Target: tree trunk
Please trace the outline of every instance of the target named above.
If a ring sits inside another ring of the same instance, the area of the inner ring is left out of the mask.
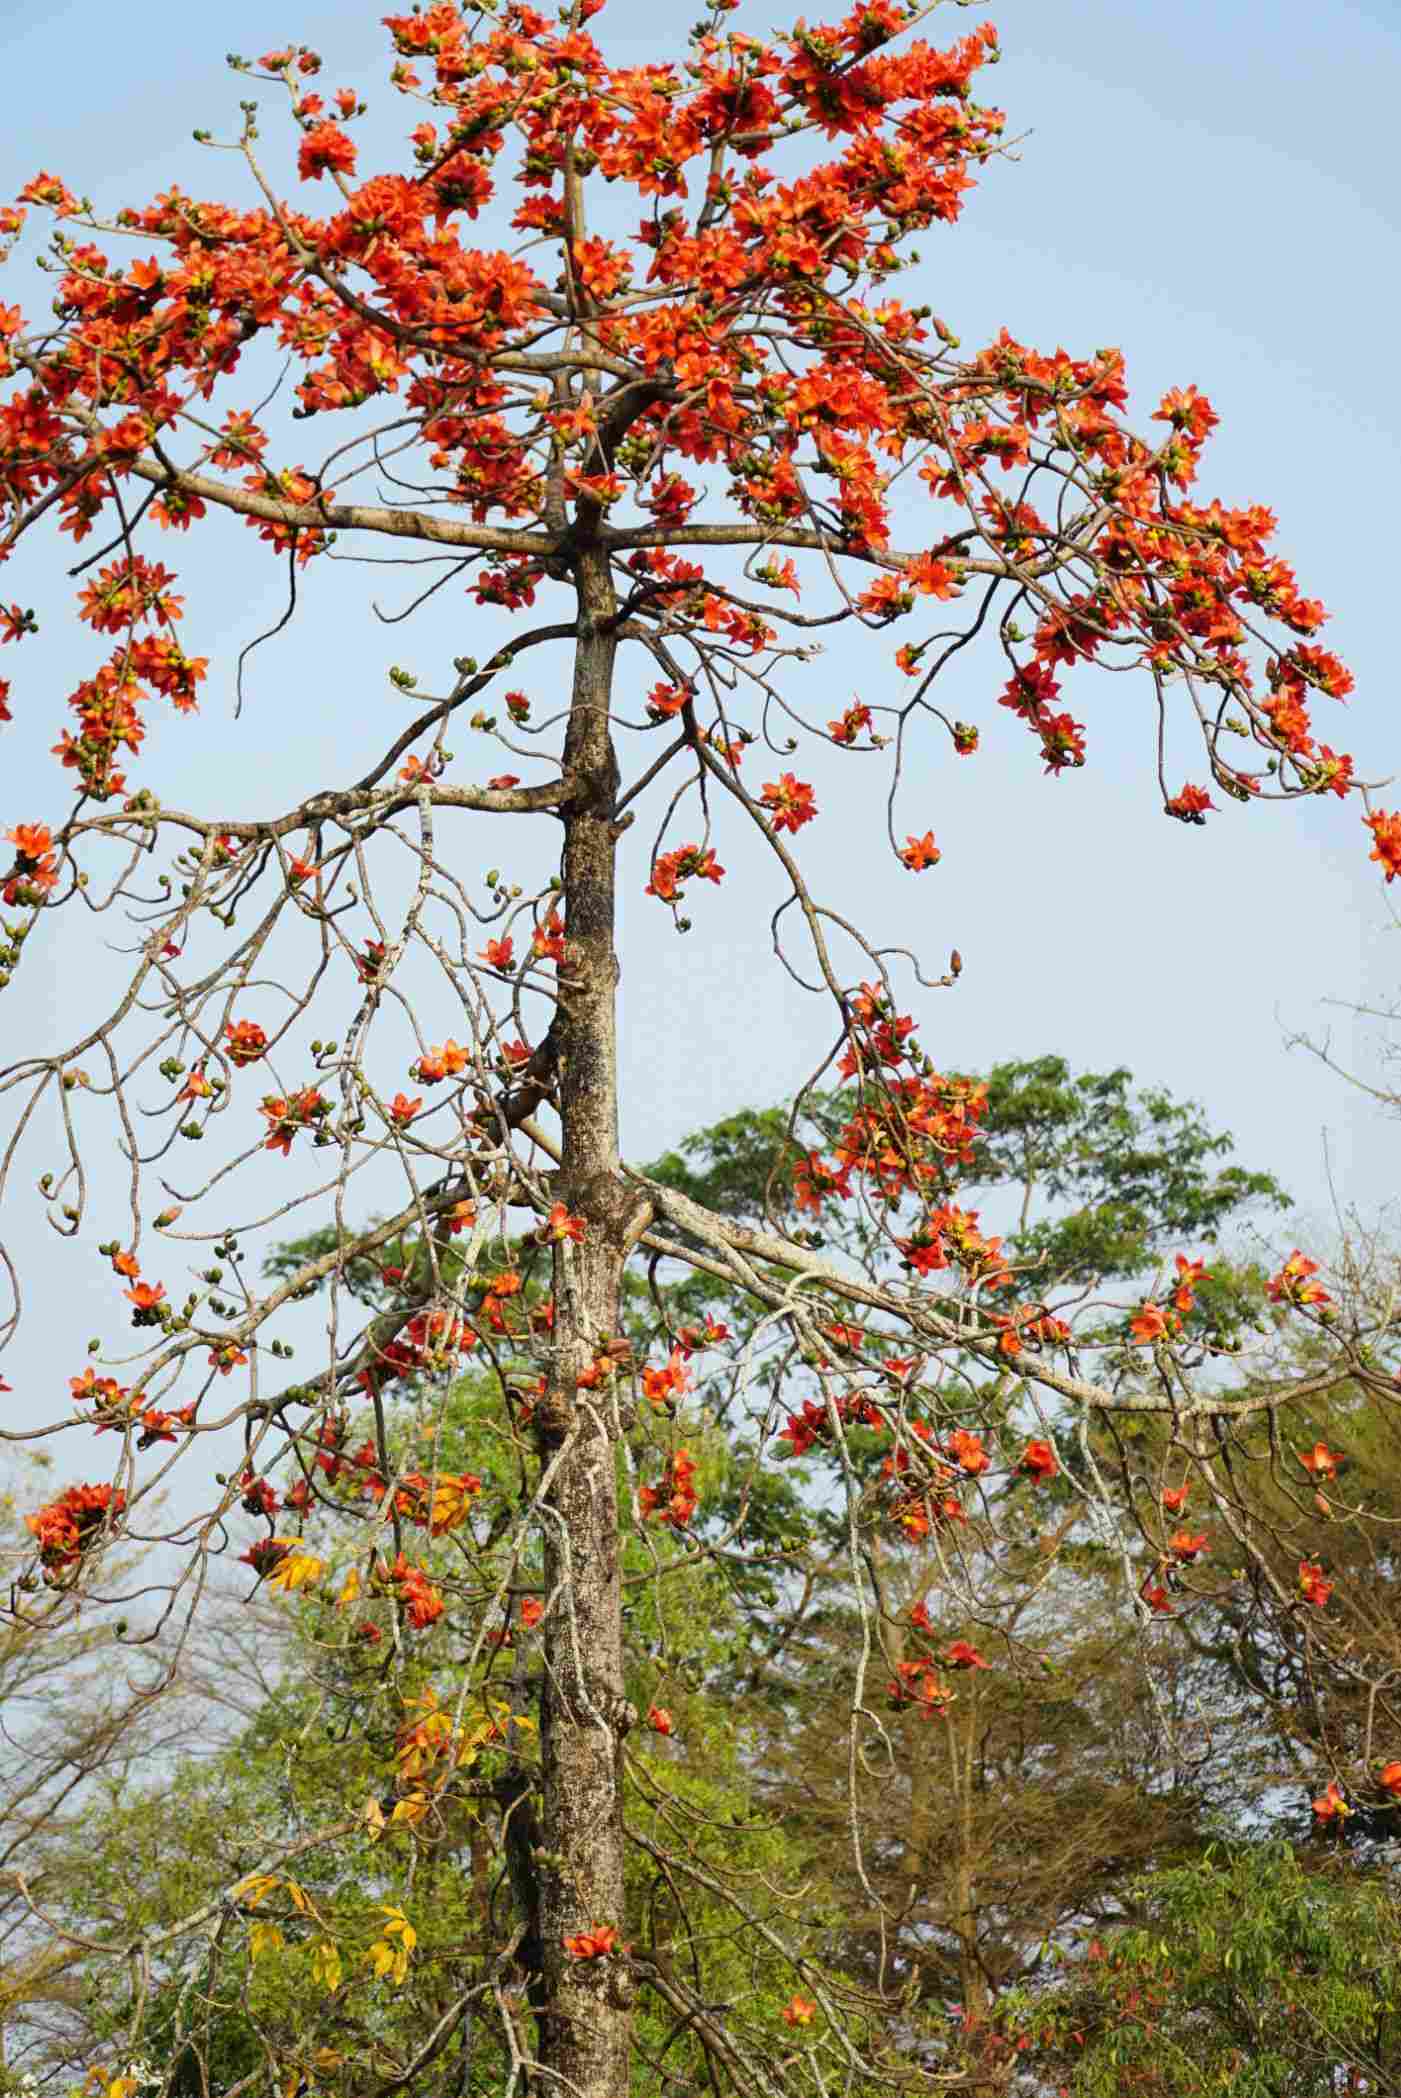
[[[545,1986],[537,2045],[548,2091],[576,2098],[628,2098],[633,1984],[620,1949],[596,1959],[574,1960],[563,1951],[564,1936],[609,1924],[625,1935],[622,1740],[634,1717],[624,1698],[615,1424],[606,1392],[578,1391],[577,1378],[619,1326],[619,1293],[631,1201],[619,1173],[614,920],[615,810],[618,774],[608,719],[616,638],[608,623],[616,610],[605,554],[585,545],[576,557],[579,628],[563,771],[572,791],[564,813],[563,893],[567,958],[560,969],[555,1035],[563,1153],[557,1196],[586,1221],[583,1242],[556,1248],[554,1364],[537,1415],[542,1460],[548,1465],[568,1445],[544,1504],[546,1591],[558,1597],[544,1627],[545,1681],[541,1706],[542,1820],[539,1896]]]

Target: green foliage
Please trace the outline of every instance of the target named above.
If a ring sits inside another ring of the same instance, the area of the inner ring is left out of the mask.
[[[972,1167],[963,1179],[960,1201],[977,1189],[1016,1204],[1005,1230],[1015,1260],[1040,1267],[1048,1283],[1143,1275],[1168,1251],[1215,1244],[1223,1230],[1253,1207],[1286,1210],[1291,1201],[1272,1175],[1229,1163],[1234,1139],[1210,1127],[1202,1109],[1157,1088],[1136,1088],[1127,1069],[1073,1074],[1065,1058],[1046,1056],[997,1064],[986,1075],[987,1105]],[[791,1167],[809,1146],[831,1147],[849,1110],[847,1095],[814,1095],[802,1127],[790,1134],[790,1115],[780,1108],[742,1110],[696,1133],[649,1169],[651,1177],[743,1222],[762,1222],[768,1204],[779,1214],[792,1207]]]
[[[699,1511],[687,1532],[623,1516],[626,1690],[641,1719],[627,1745],[630,1851],[625,1937],[639,1976],[635,2098],[705,2086],[706,2047],[666,1994],[669,1971],[762,2053],[813,2047],[840,2082],[849,2068],[827,2014],[897,2076],[912,2055],[954,2074],[978,2055],[948,2011],[1042,1976],[1048,1940],[1117,1914],[1126,1878],[1147,1863],[1200,1851],[1203,1806],[1229,1790],[1216,1767],[1185,1785],[1164,1779],[1118,1564],[1095,1537],[1070,1531],[1083,1453],[1065,1436],[1058,1480],[998,1487],[1013,1552],[999,1576],[972,1522],[958,1544],[988,1620],[1017,1621],[990,1675],[963,1677],[953,1715],[931,1726],[901,1712],[859,1726],[866,1861],[853,1865],[848,1795],[851,1664],[862,1639],[839,1494],[824,1458],[757,1461],[762,1410],[814,1387],[803,1352],[777,1340],[759,1349],[748,1403],[720,1353],[696,1352],[694,1389],[656,1409],[639,1398],[618,1447],[620,1506],[683,1445],[697,1465]],[[542,1659],[520,1601],[545,1599],[536,1546],[508,1560],[503,1542],[540,1476],[527,1414],[504,1424],[491,1372],[407,1387],[383,1412],[389,1474],[469,1472],[482,1481],[465,1528],[412,1540],[412,1555],[457,1607],[404,1647],[368,1570],[358,1603],[337,1607],[338,1566],[393,1556],[383,1507],[352,1460],[328,1469],[305,1438],[277,1484],[310,1479],[328,1572],[317,1586],[276,1602],[281,1662],[260,1680],[231,1743],[148,1783],[130,1773],[90,1808],[82,1850],[61,1857],[51,1908],[77,1936],[108,1943],[170,1940],[153,1961],[145,2049],[178,2098],[196,2098],[190,2031],[218,2089],[297,2069],[314,2089],[354,2098],[401,2078],[446,2017],[445,2038],[412,2080],[424,2098],[488,2098],[510,2077],[499,2025],[451,2024],[454,1994],[492,1979],[489,1961],[528,1921],[539,1855],[530,1727],[482,1743],[460,1767],[405,1781],[395,1755],[414,1701],[431,1688],[445,1708],[537,1714]],[[1230,1139],[1170,1096],[1046,1057],[993,1069],[978,1164],[956,1199],[984,1194],[1016,1260],[1038,1263],[1037,1289],[1100,1277],[1145,1278],[1170,1251],[1208,1244],[1252,1205],[1285,1206],[1275,1181],[1229,1164]],[[835,1258],[888,1268],[890,1219],[835,1207],[816,1220],[794,1216],[791,1166],[806,1150],[835,1151],[850,1102],[821,1095],[795,1132],[783,1108],[745,1109],[697,1133],[651,1168],[652,1176],[744,1224],[815,1222]],[[882,1711],[914,1602],[927,1596],[944,1638],[989,1635],[941,1603],[937,1545],[885,1539],[880,1485],[889,1440],[857,1420],[846,1437],[879,1617],[865,1695]],[[748,1319],[730,1284],[664,1260],[625,1283],[625,1325],[638,1361],[663,1359],[686,1323]],[[1159,1670],[1159,1695],[1182,1704],[1236,1682],[1240,1626],[1203,1624],[1195,1653]],[[421,1246],[390,1240],[343,1275],[352,1294],[378,1310],[427,1281]],[[1218,1257],[1200,1297],[1217,1334],[1262,1324],[1260,1273]],[[114,1994],[89,2002],[67,2059],[117,2058],[133,2004]],[[1015,1453],[1031,1428],[1013,1369],[978,1391],[979,1420]],[[254,1908],[227,1896],[255,1863],[320,1835],[293,1867],[309,1912],[281,1884]],[[549,1263],[531,1235],[484,1251],[481,1268],[519,1267],[526,1312],[543,1312]],[[401,1981],[372,1977],[368,1946],[396,1902],[419,1935]],[[529,2025],[530,1961],[524,1948],[498,1977],[510,2014]],[[329,1226],[271,1254],[270,1276],[336,1250]],[[822,1989],[825,2008],[799,2032],[782,2020],[789,1999]],[[872,1992],[884,1962],[905,2000],[872,2021]],[[1057,2034],[1080,2002],[1068,1980],[1043,2020]],[[424,1815],[377,1833],[364,1817],[415,1802]],[[346,1424],[346,1450],[381,1431],[368,1416]],[[967,1397],[923,1396],[935,1424]],[[334,1942],[346,1981],[328,1987],[325,1943]],[[877,1930],[870,1888],[900,1922]],[[1064,1525],[1051,1569],[1041,1539]],[[671,1735],[648,1728],[655,1707],[670,1715]],[[467,1242],[446,1251],[450,1287]],[[217,1928],[182,1926],[209,1908]],[[1143,1462],[1160,1429],[1142,1425]]]
[[[1144,1877],[1129,1892],[1136,1923],[1094,1944],[1043,2002],[1018,2007],[1022,2034],[1037,2038],[1036,2072],[1077,2098],[1334,2098],[1339,2092],[1394,2093],[1401,2085],[1401,1899],[1393,1872],[1360,1873],[1337,1861],[1277,1843],[1217,1848],[1193,1864]]]

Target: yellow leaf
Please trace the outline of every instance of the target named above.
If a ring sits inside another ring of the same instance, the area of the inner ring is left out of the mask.
[[[233,1899],[245,1901],[249,1907],[255,1907],[264,1899],[266,1895],[280,1883],[277,1875],[254,1875],[239,1883],[233,1890]]]
[[[128,2076],[114,2077],[106,2087],[106,2098],[131,2098],[139,2087],[136,2079]]]
[[[414,1826],[423,1820],[429,1809],[429,1799],[426,1793],[419,1791],[411,1794],[396,1804],[390,1817],[392,1823]]]
[[[338,1607],[346,1607],[357,1598],[360,1592],[361,1580],[358,1568],[352,1567],[348,1571],[337,1598]]]
[[[342,1974],[341,1958],[337,1946],[329,1940],[323,1940],[314,1947],[312,1965],[313,1979],[322,1984],[330,1994],[334,1994],[340,1985]]]
[[[416,1933],[398,1905],[381,1906],[381,1913],[386,1916],[385,1936],[372,1945],[369,1956],[377,1978],[387,1977],[396,1985],[402,1984],[408,1973],[409,1956],[417,1941]],[[391,1942],[397,1936],[398,1943]]]
[[[309,1899],[302,1888],[295,1882],[287,1880],[285,1884],[296,1909],[303,1914],[307,1913],[310,1907]]]
[[[323,1570],[324,1562],[313,1554],[300,1550],[294,1541],[293,1547],[281,1560],[269,1579],[269,1586],[289,1592],[314,1582]]]
[[[371,1798],[366,1803],[361,1815],[373,1837],[382,1833],[386,1825],[385,1816],[377,1800]]]
[[[250,1956],[255,1963],[266,1953],[280,1949],[284,1943],[283,1934],[277,1925],[266,1922],[255,1922],[250,1929]]]
[[[480,1482],[471,1475],[444,1475],[439,1478],[434,1489],[430,1519],[432,1536],[445,1534],[459,1526],[467,1519],[472,1499],[480,1492]]]

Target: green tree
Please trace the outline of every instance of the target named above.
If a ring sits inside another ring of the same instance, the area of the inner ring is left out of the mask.
[[[1133,1923],[1082,1950],[1057,1988],[1026,2010],[1023,2036],[1034,2039],[1028,2087],[1057,2086],[1072,2098],[1334,2098],[1343,2093],[1390,2098],[1401,2089],[1401,1903],[1393,1872],[1360,1873],[1325,1855],[1303,1856],[1284,1842],[1220,1847],[1188,1866],[1147,1876],[1132,1888]]]

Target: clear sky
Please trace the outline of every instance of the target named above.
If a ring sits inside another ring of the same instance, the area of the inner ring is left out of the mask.
[[[1168,384],[1199,383],[1222,416],[1199,492],[1277,509],[1283,552],[1335,615],[1322,640],[1346,656],[1359,681],[1347,711],[1320,731],[1373,778],[1401,769],[1391,625],[1397,594],[1391,483],[1401,419],[1395,376],[1401,221],[1393,142],[1401,91],[1401,29],[1390,7],[1253,0],[1078,0],[1073,8],[1006,0],[991,7],[1006,55],[984,90],[1007,110],[1018,158],[990,166],[958,227],[926,236],[920,290],[972,348],[1003,326],[1043,350],[1121,345],[1142,415]],[[1223,812],[1199,830],[1164,820],[1153,789],[1151,690],[1139,679],[1077,676],[1067,701],[1087,726],[1090,761],[1082,772],[1043,782],[1030,738],[993,704],[999,680],[985,659],[947,693],[948,711],[982,724],[985,753],[970,765],[932,747],[915,754],[900,829],[936,831],[945,861],[917,882],[853,845],[876,786],[851,785],[805,863],[828,868],[827,897],[883,937],[908,940],[937,972],[955,944],[967,963],[959,990],[911,1001],[934,1060],[956,1069],[1054,1050],[1097,1069],[1116,1065],[1203,1102],[1249,1165],[1274,1169],[1310,1213],[1327,1216],[1326,1158],[1338,1196],[1372,1215],[1393,1193],[1396,1129],[1287,1038],[1330,1029],[1340,1061],[1376,1070],[1372,1045],[1345,1008],[1389,1001],[1398,948],[1355,803]],[[327,82],[374,96],[373,136],[388,141],[406,109],[383,84],[387,43],[375,9],[256,0],[214,11],[150,0],[61,0],[45,9],[0,5],[4,74],[0,199],[44,166],[105,205],[141,201],[175,180],[196,194],[239,195],[240,164],[191,143],[193,126],[231,136],[246,87],[224,68],[223,53],[303,40],[323,52]],[[377,628],[365,601],[397,602],[395,571],[346,568],[309,579],[298,624],[254,658],[243,720],[231,720],[233,655],[281,611],[280,578],[240,524],[214,519],[173,551],[188,593],[187,645],[214,660],[199,721],[155,721],[142,774],[167,800],[249,816],[350,777],[402,721],[385,696],[384,668],[410,662],[435,688],[452,653],[484,653],[469,607],[437,608],[416,628]],[[829,1042],[829,1012],[797,999],[768,954],[766,877],[722,836],[730,879],[679,944],[642,894],[650,826],[634,829],[625,920],[625,1140],[640,1161],[707,1119],[791,1092]],[[49,540],[7,568],[3,594],[46,612],[44,635],[9,652],[16,720],[0,744],[0,825],[57,816],[63,783],[50,758],[63,696],[92,661]],[[4,1006],[5,1055],[61,1041],[104,980],[91,943],[122,928],[90,922],[40,939]],[[52,1385],[51,1320],[85,1321],[110,1299],[85,1261],[59,1249],[35,1262],[38,1317],[18,1361]],[[678,51],[690,12],[651,0],[611,0],[597,30],[638,60]],[[868,681],[894,678],[886,647],[869,642],[805,671],[804,706],[824,720]],[[470,866],[501,859],[502,827],[471,818],[454,835]],[[0,296],[34,311],[43,291],[19,257]],[[780,17],[771,0],[749,0],[738,24],[761,33]],[[94,1212],[92,1238],[123,1228],[115,1171],[110,1216]],[[963,34],[977,15],[951,7],[934,33]]]

